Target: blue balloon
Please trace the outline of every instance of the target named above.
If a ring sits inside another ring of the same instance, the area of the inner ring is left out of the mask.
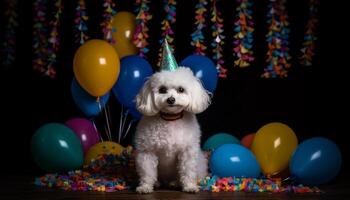
[[[215,90],[217,85],[218,77],[217,70],[215,65],[212,60],[205,56],[197,55],[190,55],[183,60],[181,61],[180,66],[184,66],[188,67],[192,70],[196,77],[200,79],[203,83],[204,86],[206,90],[213,93]]]
[[[73,79],[71,85],[71,93],[74,101],[77,106],[86,116],[90,117],[94,117],[98,115],[101,112],[99,103],[97,102],[96,101],[96,97],[92,96],[83,89],[73,77]],[[101,109],[103,108],[108,101],[110,95],[109,92],[108,93],[101,97],[100,98]]]
[[[149,76],[153,75],[153,71],[151,66],[146,60],[139,56],[133,55],[127,56],[122,58],[120,64],[120,73],[117,81],[112,90],[114,94],[120,103],[124,106],[130,108],[135,108],[135,104],[134,100],[139,91]]]
[[[128,111],[131,116],[136,120],[140,120],[142,118],[142,114],[137,110],[133,108],[127,108]]]
[[[248,177],[255,178],[259,177],[260,173],[260,167],[255,157],[251,151],[241,145],[235,144],[225,144],[215,149],[211,156],[210,163],[210,169],[213,175],[216,175],[220,177]]]
[[[219,133],[217,134],[216,134],[207,139],[202,148],[204,151],[213,150],[220,146],[224,144],[240,144],[240,142],[237,138],[230,134],[224,133]]]
[[[317,185],[329,182],[339,173],[341,166],[342,160],[340,151],[336,144],[330,140],[325,138],[320,137],[316,137],[307,140],[300,144],[297,148],[293,154],[289,165],[292,176],[294,176],[299,183],[311,185]]]

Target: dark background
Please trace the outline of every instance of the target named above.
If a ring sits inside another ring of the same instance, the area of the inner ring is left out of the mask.
[[[229,69],[227,79],[220,79],[214,95],[213,102],[208,110],[198,116],[203,132],[202,142],[211,135],[220,132],[231,133],[240,139],[247,134],[256,132],[260,127],[267,123],[277,121],[287,124],[294,130],[300,142],[310,137],[319,136],[327,137],[336,142],[342,151],[344,163],[343,172],[349,167],[349,148],[346,128],[348,117],[345,95],[349,91],[346,87],[345,66],[344,61],[348,58],[341,56],[341,50],[334,45],[342,45],[344,33],[340,23],[335,23],[342,18],[338,15],[329,14],[330,7],[322,2],[320,12],[317,35],[318,37],[316,53],[312,66],[306,67],[299,64],[297,59],[301,46],[306,23],[308,18],[308,1],[298,0],[289,0],[286,6],[288,11],[291,31],[290,38],[290,52],[292,56],[292,66],[287,79],[261,79],[260,75],[266,65],[265,61],[267,48],[264,36],[267,32],[266,17],[268,1],[254,0],[253,15],[255,23],[254,42],[254,51],[256,59],[251,67],[242,69],[233,67],[232,44],[234,12],[236,5],[233,1],[220,0],[217,8],[222,11],[224,20],[226,41],[224,47],[225,67]],[[70,84],[73,76],[72,61],[75,51],[79,45],[74,42],[73,29],[74,25],[73,20],[75,13],[75,1],[63,0],[65,5],[60,32],[61,46],[58,57],[57,70],[57,78],[52,80],[37,73],[32,70],[32,22],[33,18],[32,1],[20,0],[18,10],[18,20],[16,60],[11,69],[1,71],[1,132],[1,166],[7,169],[2,172],[31,173],[44,173],[31,161],[30,148],[30,140],[35,130],[45,123],[54,122],[63,123],[72,117],[84,117],[73,102],[70,92]],[[195,1],[178,0],[177,11],[177,21],[175,27],[175,56],[179,62],[194,51],[190,44],[190,35],[194,29],[194,11]],[[150,23],[150,51],[148,59],[152,66],[156,65],[160,34],[160,23],[164,16],[161,5],[161,1],[152,1],[150,13],[154,15]],[[102,1],[86,0],[89,19],[88,25],[90,38],[102,38],[101,29],[99,25],[102,19]],[[117,129],[119,120],[120,106],[113,96],[109,103],[112,114],[112,128]],[[117,0],[117,11],[134,11],[133,1]],[[207,47],[211,43],[210,30],[206,28]],[[4,19],[2,16],[1,21],[1,41],[3,41]],[[4,13],[4,1],[0,2],[1,13]],[[121,144],[130,144],[131,138],[129,137]],[[103,127],[103,119],[100,115],[100,123],[99,127]],[[327,30],[332,33],[326,35]],[[53,7],[53,2],[48,7]]]

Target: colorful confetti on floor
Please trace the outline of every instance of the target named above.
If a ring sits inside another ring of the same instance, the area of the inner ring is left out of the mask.
[[[35,185],[46,188],[59,189],[73,191],[90,191],[113,192],[124,190],[134,190],[137,183],[137,177],[134,162],[134,154],[130,145],[120,156],[111,154],[109,155],[101,155],[95,160],[91,162],[88,166],[84,166],[82,170],[77,170],[59,174],[60,173],[51,173],[35,179]],[[218,192],[257,192],[280,193],[321,193],[322,191],[316,187],[308,187],[301,185],[284,185],[280,179],[233,178],[232,177],[220,178],[216,176],[209,176],[197,181],[201,191]]]
[[[201,191],[220,192],[224,191],[227,192],[257,192],[280,193],[318,193],[323,192],[319,188],[315,187],[308,187],[301,185],[282,185],[281,179],[267,179],[245,178],[231,178],[233,177],[221,178],[216,176],[208,177],[198,181]]]

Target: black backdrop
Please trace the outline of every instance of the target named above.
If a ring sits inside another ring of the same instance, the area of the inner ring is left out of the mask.
[[[302,41],[304,30],[308,17],[308,1],[288,1],[287,8],[291,24],[291,41],[290,52],[293,57],[291,70],[287,79],[264,79],[258,78],[266,65],[264,61],[267,48],[265,37],[267,30],[266,22],[267,0],[261,1],[255,0],[253,17],[256,24],[254,35],[254,51],[256,59],[251,67],[242,69],[232,67],[232,40],[235,2],[222,0],[218,5],[223,14],[225,22],[224,33],[227,39],[224,47],[226,66],[229,70],[227,79],[220,79],[213,98],[213,102],[209,109],[198,116],[203,132],[202,142],[211,135],[220,132],[226,132],[231,133],[240,138],[247,134],[252,133],[268,122],[279,121],[287,124],[296,132],[299,142],[314,136],[324,136],[330,138],[338,144],[342,151],[346,168],[348,161],[347,157],[349,150],[346,140],[346,134],[343,130],[345,118],[340,115],[346,114],[343,96],[343,79],[337,77],[341,68],[333,59],[334,52],[329,48],[323,48],[327,44],[332,44],[331,40],[327,40],[322,28],[317,31],[318,37],[316,54],[313,65],[309,67],[299,65],[297,58]],[[74,42],[73,31],[75,10],[75,1],[64,0],[65,5],[62,23],[60,28],[61,48],[58,56],[57,73],[57,80],[51,80],[38,74],[32,70],[31,62],[32,56],[32,22],[33,18],[32,1],[21,0],[19,4],[19,26],[17,34],[17,47],[15,63],[10,70],[1,71],[1,87],[2,109],[1,131],[2,165],[9,170],[19,172],[41,172],[31,160],[30,151],[30,138],[37,128],[48,122],[58,122],[63,123],[71,117],[84,117],[72,100],[69,87],[73,76],[72,67],[72,60],[75,50],[79,47]],[[193,30],[195,1],[178,0],[177,11],[177,20],[175,28],[175,55],[179,62],[194,51],[190,45],[190,35]],[[151,11],[153,18],[150,22],[150,53],[148,59],[151,64],[155,66],[159,46],[158,41],[160,37],[160,23],[164,16],[160,1],[152,1]],[[87,8],[90,19],[88,25],[90,38],[101,38],[101,29],[99,24],[102,19],[102,1],[87,0]],[[120,107],[115,99],[111,98],[109,105],[112,111],[113,129],[118,126]],[[134,11],[133,1],[117,0],[117,11]],[[320,16],[319,28],[334,24],[325,18]],[[130,143],[130,136],[121,144],[125,145]],[[211,38],[208,29],[205,33],[207,38]],[[1,25],[2,37],[4,27]],[[1,17],[1,24],[5,21]],[[332,62],[331,66],[326,64]]]

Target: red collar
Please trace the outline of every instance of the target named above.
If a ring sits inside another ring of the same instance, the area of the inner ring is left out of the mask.
[[[174,114],[168,113],[160,112],[160,116],[163,120],[170,121],[174,121],[182,118],[183,116],[183,110],[182,112]]]

